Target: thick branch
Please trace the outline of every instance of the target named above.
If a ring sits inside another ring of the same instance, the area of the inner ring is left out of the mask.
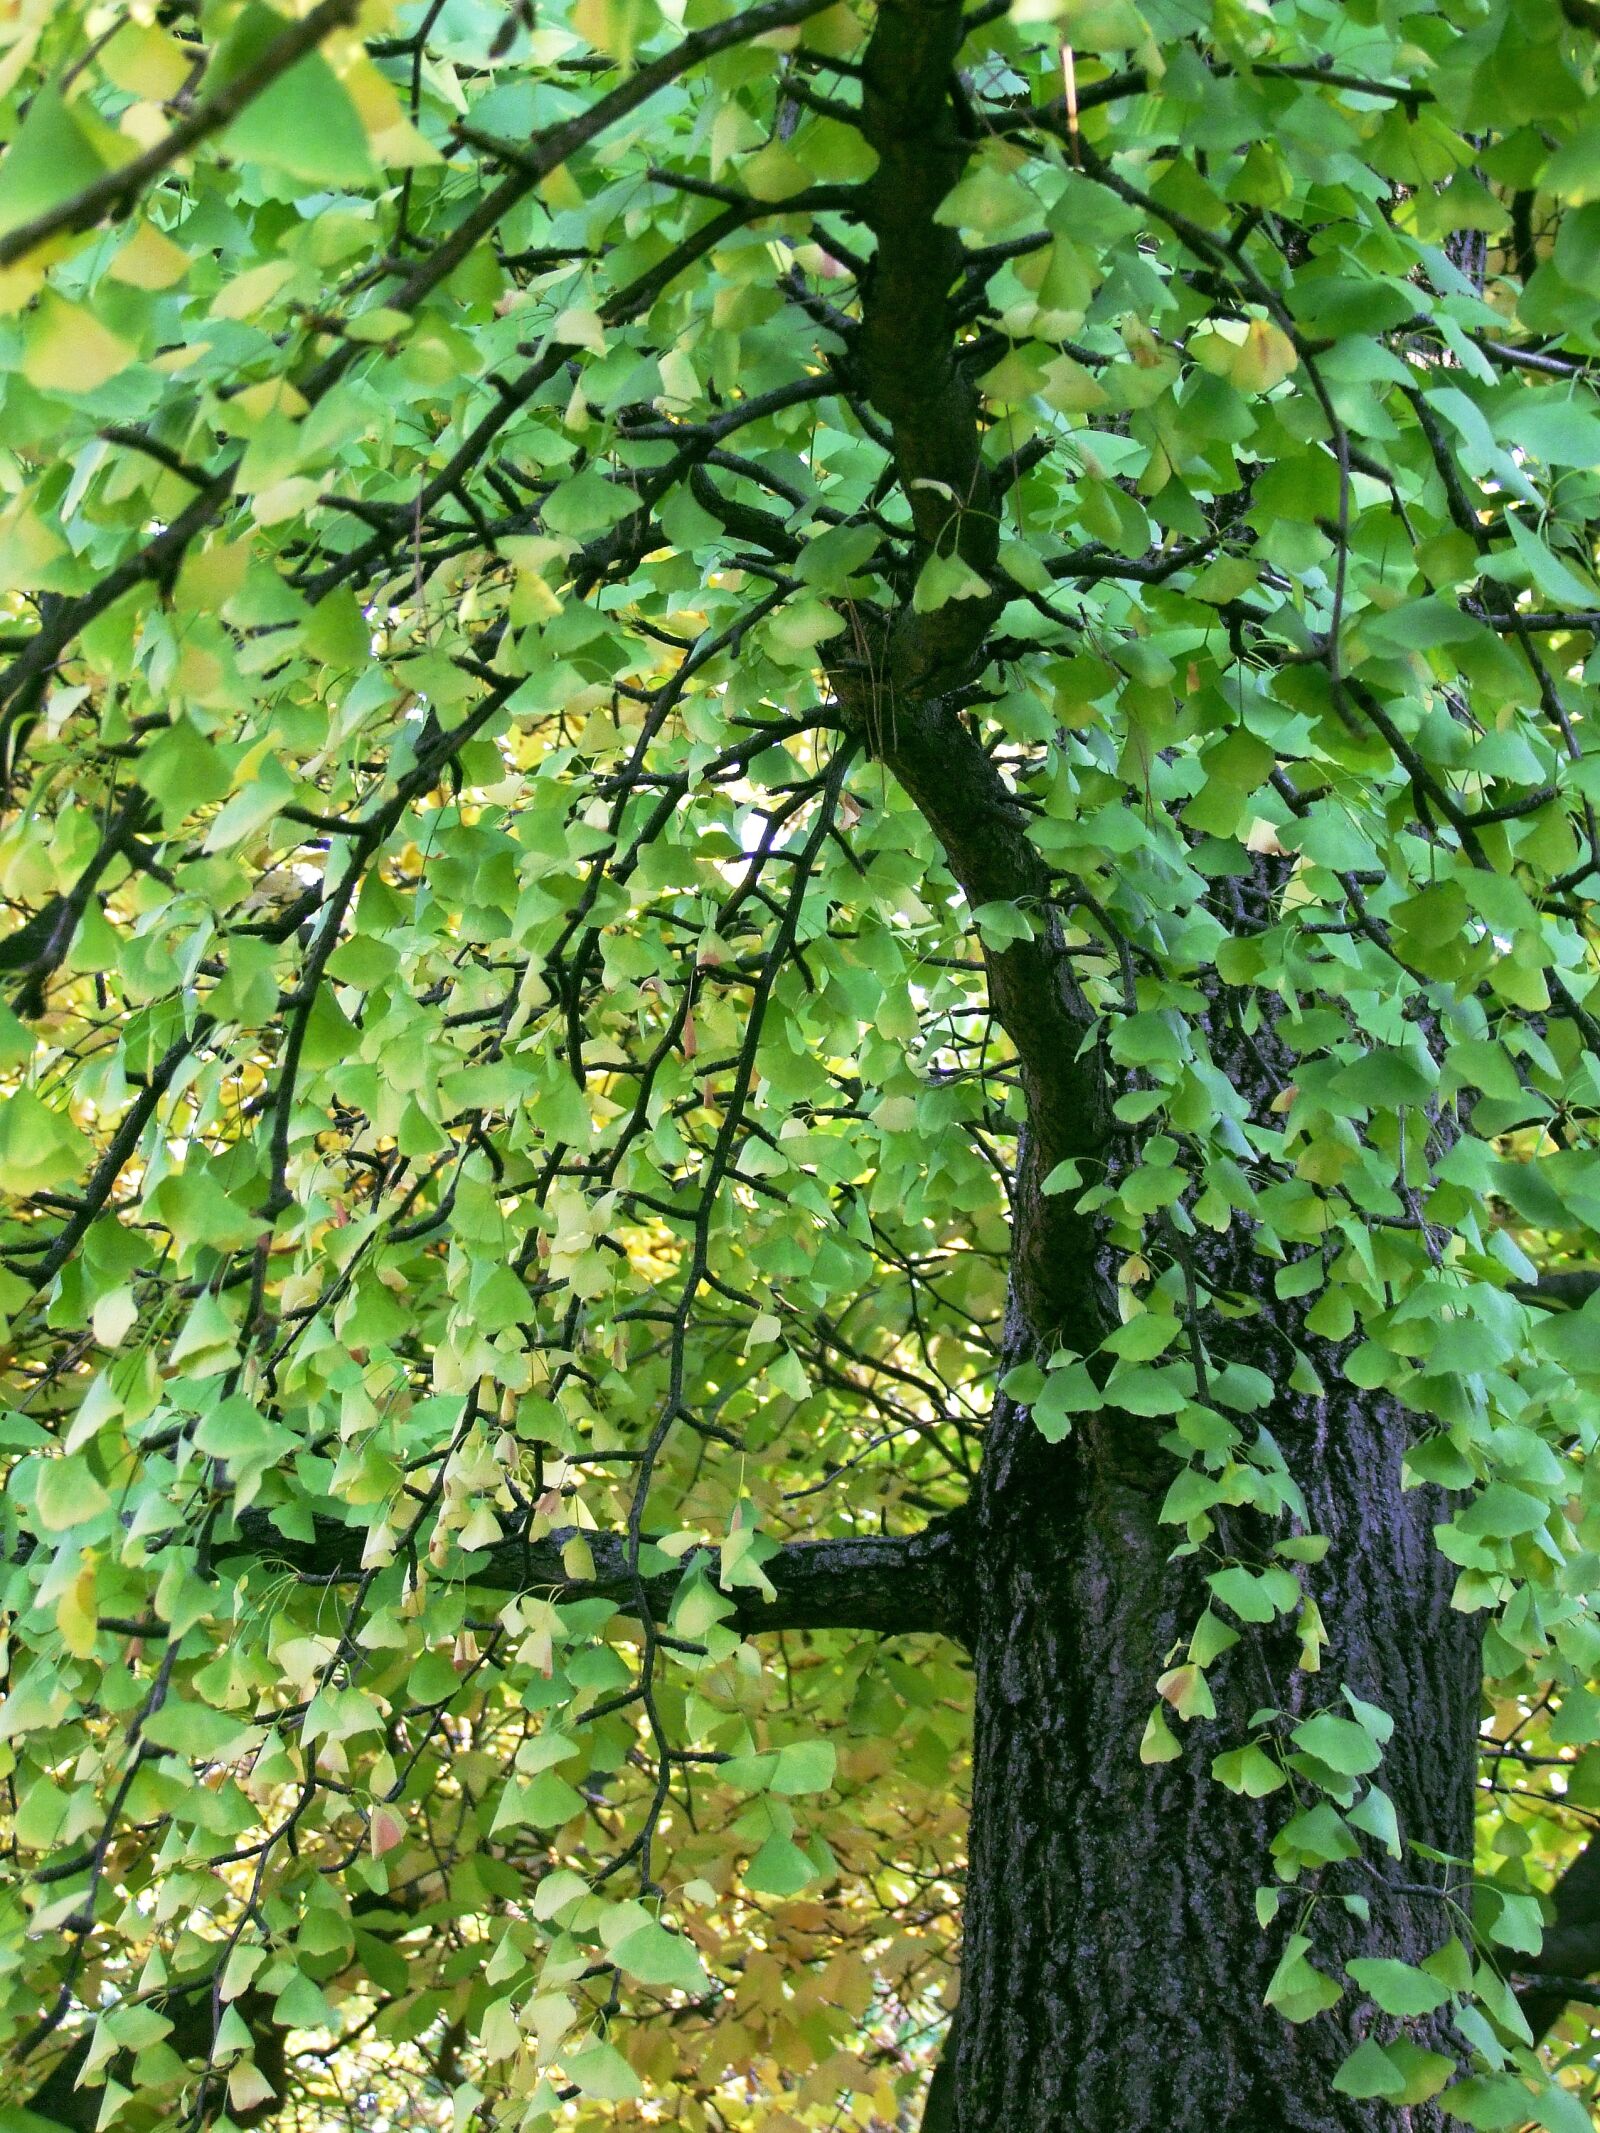
[[[945,700],[901,707],[879,750],[933,830],[973,909],[993,904],[1015,905],[1033,927],[1031,938],[984,949],[992,1008],[1018,1052],[1028,1123],[1014,1194],[1012,1282],[1026,1326],[1039,1339],[1095,1320],[1092,1253],[1087,1227],[1072,1211],[1074,1192],[1044,1193],[1045,1178],[1063,1161],[1092,1159],[1103,1148],[1110,1120],[1098,1052],[1083,1050],[1094,1019],[1077,986],[1063,942],[1048,866],[1026,835],[1025,819],[996,767],[961,714]]]
[[[1573,1270],[1558,1272],[1541,1272],[1534,1283],[1517,1285],[1514,1291],[1522,1300],[1561,1307],[1578,1308],[1600,1292],[1600,1270]]]
[[[849,651],[833,674],[843,712],[897,776],[932,828],[971,906],[1011,905],[1027,917],[1032,937],[985,950],[992,1007],[1019,1053],[1028,1122],[1013,1199],[1013,1295],[1029,1334],[1040,1340],[1095,1321],[1092,1238],[1071,1210],[1072,1194],[1044,1194],[1044,1179],[1065,1159],[1093,1156],[1104,1145],[1107,1105],[1097,1058],[1081,1056],[1094,1020],[1073,977],[1046,862],[1027,838],[1025,816],[948,692],[967,678],[1003,602],[995,590],[921,611],[907,603],[889,623],[857,617]],[[922,557],[956,555],[993,586],[1001,499],[982,454],[979,398],[959,362],[954,302],[966,256],[955,232],[935,218],[969,155],[951,84],[964,31],[959,0],[884,0],[863,66],[862,131],[880,159],[865,198],[878,249],[864,293],[857,357],[864,389],[890,423],[895,472],[913,516]]]
[[[961,277],[965,253],[954,230],[935,221],[935,212],[960,176],[970,148],[958,127],[951,92],[955,60],[964,36],[960,0],[883,0],[863,66],[862,132],[880,160],[866,193],[865,217],[877,238],[877,253],[864,291],[857,360],[867,395],[891,425],[896,473],[909,505],[923,553],[957,554],[983,576],[993,572],[999,530],[993,480],[981,456],[976,392],[957,361],[953,293]],[[1002,601],[991,596],[951,602],[923,613],[904,608],[889,633],[887,685],[892,704],[954,685],[985,635]]]
[[[890,1634],[920,1632],[964,1633],[966,1567],[959,1525],[943,1520],[912,1536],[788,1542],[760,1566],[776,1592],[769,1602],[754,1588],[734,1588],[732,1624],[743,1634],[792,1629],[848,1628]],[[509,1593],[534,1592],[564,1603],[602,1597],[631,1612],[637,1589],[627,1569],[624,1539],[567,1528],[527,1545],[511,1540],[482,1552],[466,1581],[477,1588]],[[309,1577],[336,1582],[359,1578],[365,1531],[319,1518],[314,1539],[306,1543],[281,1537],[263,1509],[240,1514],[236,1539],[218,1544],[219,1559],[241,1549]],[[652,1616],[665,1620],[682,1573],[676,1569],[643,1580]],[[579,1537],[587,1543],[595,1567],[592,1579],[573,1578],[563,1567],[562,1547]]]
[[[1553,1914],[1537,1962],[1523,1966],[1543,1981],[1523,1988],[1517,1998],[1536,2040],[1553,2025],[1572,1996],[1571,1983],[1600,1972],[1600,1840],[1592,1838],[1559,1880],[1553,1893]]]

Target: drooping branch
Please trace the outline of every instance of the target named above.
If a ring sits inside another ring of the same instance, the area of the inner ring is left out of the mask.
[[[244,2130],[266,2124],[283,2109],[288,2085],[287,2031],[272,2022],[272,1997],[251,1986],[230,2003],[251,2034],[251,2063],[266,2093],[248,2105],[224,2096],[225,2081],[213,2070],[202,2084],[196,2122],[212,2125],[225,2105],[231,2123]],[[106,2067],[86,2082],[83,2075],[95,2040],[93,2028],[76,2036],[40,2084],[26,2099],[24,2121],[63,2127],[70,2133],[94,2133],[106,2104]],[[151,1995],[141,2003],[170,2026],[163,2041],[167,2049],[187,2061],[207,2059],[213,2048],[219,2010],[213,1998],[217,1980],[207,1972]],[[132,2076],[132,2054],[125,2054],[112,2061],[111,2078]]]
[[[771,1600],[750,1585],[733,1588],[731,1624],[742,1633],[839,1628],[894,1634],[933,1632],[959,1636],[964,1634],[966,1565],[959,1521],[942,1519],[913,1535],[794,1541],[783,1545],[759,1567],[775,1591]],[[510,1539],[477,1554],[465,1581],[475,1588],[500,1593],[533,1593],[564,1603],[603,1598],[632,1613],[641,1587],[628,1570],[624,1538],[565,1528],[528,1543]],[[217,1542],[218,1561],[242,1550],[314,1581],[345,1582],[361,1577],[365,1530],[318,1518],[311,1541],[282,1537],[263,1509],[240,1513],[235,1539]],[[653,1618],[666,1620],[683,1572],[676,1568],[644,1578],[642,1587]],[[573,1576],[564,1565],[563,1550],[579,1539],[588,1546],[593,1576]]]
[[[672,81],[724,50],[803,22],[826,6],[829,0],[763,0],[743,13],[686,35],[671,51],[640,67],[606,96],[531,138],[514,170],[494,187],[388,293],[388,302],[399,311],[413,311],[549,173]],[[83,593],[61,600],[0,675],[0,743],[8,742],[12,726],[32,717],[44,680],[90,624],[128,592],[149,583],[170,586],[191,543],[213,523],[231,500],[240,460],[233,458],[211,478],[179,515]],[[303,382],[304,396],[313,406],[356,359],[363,344],[347,338]],[[317,24],[315,44],[343,15],[320,8],[297,25],[294,34],[304,45],[307,29]],[[116,172],[115,199],[134,198],[140,183],[135,165]],[[33,245],[41,233],[31,228],[13,233]],[[268,74],[251,92],[267,87],[276,74]]]

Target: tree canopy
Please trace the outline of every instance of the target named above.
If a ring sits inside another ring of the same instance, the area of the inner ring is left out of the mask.
[[[1218,1799],[1266,1800],[1271,1842],[1229,1861],[1272,1955],[1260,2025],[1338,2039],[1305,2077],[1357,2123],[1584,2129],[1600,2082],[1582,1982],[1600,1967],[1600,1498],[1586,1466],[1600,1432],[1600,974],[1591,901],[1599,880],[1600,8],[1571,0],[843,0],[16,1],[0,22],[0,1191],[0,1653],[0,2029],[5,2129],[251,2126],[908,2126],[957,1989],[975,1626],[970,1510],[998,1413],[1060,1451],[1107,1429],[1155,1487],[1164,1548],[1199,1595],[1176,1645],[1104,1653],[1139,1676],[1144,1731],[1107,1744],[1143,1782],[1196,1761]],[[1339,1396],[1379,1413],[1483,1651],[1477,1861],[1416,1841],[1384,1778],[1428,1719],[1363,1693],[1337,1623],[1353,1560],[1307,1506],[1342,1445],[1285,1431]],[[1429,1951],[1384,1940],[1387,1890],[1434,1900]]]

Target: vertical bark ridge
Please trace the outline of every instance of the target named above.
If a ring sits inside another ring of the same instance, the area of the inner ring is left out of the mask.
[[[1348,1385],[1342,1348],[1308,1331],[1305,1303],[1282,1301],[1245,1220],[1221,1233],[1195,1239],[1194,1264],[1206,1291],[1231,1298],[1240,1316],[1205,1311],[1203,1333],[1215,1358],[1250,1365],[1278,1387],[1263,1417],[1305,1496],[1309,1527],[1331,1543],[1303,1580],[1320,1605],[1328,1639],[1319,1672],[1302,1671],[1290,1622],[1251,1628],[1208,1670],[1218,1715],[1182,1727],[1179,1759],[1146,1767],[1137,1752],[1161,1670],[1178,1659],[1209,1596],[1204,1581],[1218,1554],[1170,1560],[1180,1532],[1158,1518],[1177,1461],[1159,1445],[1165,1425],[1111,1412],[1089,1416],[1063,1445],[1046,1445],[1027,1415],[1002,1404],[987,1442],[973,1519],[977,1693],[972,1838],[957,2079],[960,2133],[1215,2133],[1375,2133],[1398,2122],[1392,2107],[1339,2096],[1332,2078],[1362,2035],[1393,2035],[1353,1989],[1339,2008],[1296,2028],[1261,2003],[1306,1897],[1319,1893],[1311,1953],[1323,1969],[1363,1953],[1418,1960],[1444,1943],[1458,1922],[1445,1899],[1450,1870],[1377,1852],[1304,1878],[1263,1932],[1254,1890],[1274,1883],[1271,1840],[1299,1803],[1288,1790],[1254,1801],[1231,1794],[1210,1774],[1213,1756],[1242,1742],[1257,1708],[1277,1708],[1292,1725],[1350,1689],[1398,1720],[1379,1772],[1406,1843],[1469,1859],[1480,1660],[1477,1624],[1450,1607],[1455,1571],[1433,1544],[1432,1526],[1447,1513],[1440,1491],[1400,1486],[1409,1422],[1397,1403]],[[1221,1011],[1204,1015],[1213,1057],[1260,1115],[1291,1066],[1268,1025],[1248,1041]],[[1215,1538],[1218,1553],[1264,1554],[1275,1534],[1260,1513],[1234,1513]],[[1307,1355],[1324,1389],[1310,1396],[1285,1384],[1290,1345]],[[1412,2133],[1446,2124],[1432,2103],[1409,2109]],[[1368,1899],[1368,1921],[1342,1906],[1345,1894]],[[1448,2052],[1450,2037],[1411,2032]]]
[[[977,1709],[971,1850],[958,2071],[962,2133],[1129,2133],[1142,2128],[1317,2133],[1374,2133],[1394,2115],[1333,2093],[1332,2075],[1363,2030],[1360,1997],[1298,2029],[1261,2005],[1297,1909],[1293,1897],[1265,1933],[1254,1916],[1254,1887],[1272,1882],[1270,1840],[1291,1810],[1284,1792],[1257,1803],[1228,1793],[1209,1773],[1214,1754],[1237,1743],[1252,1709],[1270,1703],[1304,1716],[1342,1682],[1403,1718],[1378,1777],[1395,1800],[1403,1836],[1460,1856],[1470,1851],[1471,1777],[1478,1674],[1476,1629],[1448,1605],[1454,1573],[1432,1546],[1433,1492],[1400,1492],[1401,1418],[1382,1404],[1339,1394],[1319,1404],[1325,1456],[1307,1472],[1308,1511],[1334,1545],[1314,1580],[1331,1638],[1320,1675],[1297,1674],[1289,1640],[1252,1632],[1210,1670],[1219,1716],[1181,1728],[1183,1755],[1168,1765],[1142,1766],[1137,1753],[1158,1673],[1203,1606],[1205,1560],[1168,1561],[1174,1534],[1156,1520],[1170,1465],[1143,1424],[1101,1416],[1061,1447],[1045,1446],[1025,1414],[998,1416],[975,1528]],[[1441,1897],[1406,1894],[1438,1870],[1382,1863],[1379,1873],[1352,1866],[1324,1870],[1322,1887],[1370,1898],[1370,1926],[1328,1902],[1318,1908],[1314,1951],[1321,1962],[1367,1952],[1420,1958],[1447,1938],[1453,1921]],[[1411,2111],[1414,2133],[1445,2124],[1429,2106]],[[1275,1410],[1280,1428],[1304,1418]]]

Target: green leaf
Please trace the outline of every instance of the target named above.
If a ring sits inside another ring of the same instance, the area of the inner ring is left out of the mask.
[[[239,161],[259,164],[311,185],[337,187],[364,185],[375,175],[364,128],[352,103],[325,59],[314,53],[299,61],[251,99],[221,137],[222,152]],[[248,0],[218,49],[207,86],[224,86],[261,58],[285,32],[285,19],[259,0]]]
[[[1231,1791],[1256,1799],[1269,1795],[1287,1784],[1286,1772],[1254,1743],[1243,1747],[1217,1755],[1212,1764],[1212,1775]]]
[[[0,1100],[0,1189],[19,1198],[57,1187],[76,1177],[85,1157],[84,1144],[69,1120],[45,1104],[32,1090],[24,1088]]]
[[[1457,2063],[1446,2055],[1420,2047],[1408,2038],[1401,2037],[1388,2042],[1384,2048],[1389,2060],[1400,2072],[1405,2085],[1395,2102],[1408,2105],[1427,2101],[1437,2094],[1458,2070]]]
[[[1173,1761],[1182,1754],[1181,1744],[1173,1733],[1161,1705],[1156,1705],[1150,1714],[1139,1745],[1139,1760],[1147,1766]]]
[[[1027,913],[1010,903],[990,902],[979,906],[972,914],[987,948],[1000,950],[1018,941],[1033,939],[1033,927]]]
[[[1082,1360],[1073,1359],[1051,1368],[1040,1391],[1030,1404],[1033,1423],[1048,1442],[1059,1442],[1069,1433],[1074,1415],[1097,1410],[1103,1404],[1103,1396]]]
[[[1394,1860],[1401,1858],[1401,1847],[1395,1809],[1387,1793],[1375,1784],[1369,1786],[1359,1802],[1345,1814],[1348,1825],[1372,1836]]]
[[[743,1879],[746,1887],[754,1893],[783,1898],[796,1894],[817,1878],[816,1868],[808,1855],[787,1837],[774,1833],[762,1844],[745,1869]]]
[[[1550,394],[1523,394],[1507,411],[1501,427],[1506,442],[1553,466],[1591,467],[1600,462],[1600,415],[1573,397]]]
[[[535,1827],[548,1828],[566,1823],[584,1811],[584,1801],[577,1789],[552,1768],[537,1775],[520,1795],[520,1819]]]
[[[1473,2076],[1456,2083],[1445,2092],[1443,2102],[1450,2116],[1484,2133],[1496,2133],[1525,2124],[1533,2107],[1527,2088],[1519,2077],[1503,2073]]]
[[[1538,1954],[1543,1942],[1543,1920],[1537,1898],[1502,1889],[1492,1889],[1484,1892],[1483,1900],[1489,1937],[1499,1945],[1519,1953]]]
[[[1495,1481],[1488,1484],[1456,1517],[1454,1523],[1463,1532],[1506,1540],[1533,1532],[1544,1524],[1549,1514],[1549,1506],[1542,1500],[1510,1483]]]
[[[103,150],[103,130],[94,124],[86,109],[67,103],[54,83],[44,83],[32,98],[24,121],[0,160],[0,234],[6,234],[57,207],[102,177],[111,166]]]
[[[610,1950],[612,1958],[623,1971],[645,1984],[660,1987],[672,1987],[694,1995],[702,1995],[710,1989],[710,1980],[692,1943],[652,1921],[624,1937]]]
[[[834,1784],[837,1758],[834,1742],[827,1740],[791,1742],[778,1749],[770,1787],[772,1791],[781,1795],[796,1795],[825,1792]]]
[[[1570,2089],[1547,2076],[1544,2084],[1533,2100],[1533,2112],[1538,2122],[1552,2133],[1591,2133],[1592,2119],[1582,2100]]]
[[[1330,1712],[1321,1712],[1294,1727],[1290,1736],[1299,1749],[1344,1777],[1361,1776],[1377,1768],[1381,1760],[1381,1750],[1363,1726]]]
[[[1399,2100],[1406,2088],[1405,2076],[1382,2044],[1368,2038],[1355,2048],[1345,2059],[1333,2077],[1332,2086],[1336,2092],[1360,2099],[1377,2098]]]
[[[564,2059],[567,2073],[583,2094],[598,2101],[617,2103],[628,2102],[643,2094],[643,2086],[628,2063],[614,2047],[600,2041]]]
[[[251,1737],[251,1729],[235,1715],[196,1702],[167,1700],[141,1726],[141,1738],[151,1746],[166,1749],[194,1761],[207,1761],[235,1753]]]
[[[1265,2003],[1296,2024],[1309,2020],[1337,2003],[1342,1995],[1337,1984],[1307,1960],[1310,1938],[1303,1934],[1295,1934],[1290,1937],[1265,1993]]]
[[[211,1376],[230,1365],[237,1358],[237,1327],[218,1296],[209,1290],[199,1297],[190,1311],[170,1352],[169,1361],[172,1368],[191,1378]]]
[[[1215,1596],[1243,1622],[1258,1625],[1272,1622],[1280,1610],[1273,1589],[1264,1577],[1239,1564],[1209,1575],[1206,1582]]]
[[[945,554],[931,553],[919,573],[913,595],[913,608],[916,613],[931,613],[952,601],[964,601],[986,597],[989,589],[986,580],[955,551]]]
[[[35,1474],[34,1517],[46,1533],[60,1533],[101,1516],[110,1506],[110,1496],[93,1471],[86,1454],[80,1452],[35,1462],[32,1470]]]
[[[1449,1994],[1438,1980],[1407,1963],[1388,1958],[1354,1958],[1346,1964],[1347,1973],[1384,2013],[1402,2017],[1412,2017],[1431,2013],[1444,2003]]]

